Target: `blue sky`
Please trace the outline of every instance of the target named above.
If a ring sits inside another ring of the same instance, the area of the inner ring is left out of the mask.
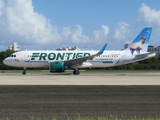
[[[72,47],[77,46],[82,50],[91,49],[100,49],[106,43],[108,43],[107,50],[114,49],[118,50],[123,48],[124,44],[133,42],[133,40],[145,26],[152,26],[153,28],[150,44],[156,46],[160,45],[159,39],[160,37],[159,30],[160,32],[160,1],[158,0],[150,1],[152,0],[120,0],[122,1],[114,0],[86,0],[48,0],[0,0],[0,28],[1,26],[0,35],[0,50],[6,50],[9,45],[13,42],[17,42],[21,46],[21,50],[30,49],[47,49],[51,50],[60,47],[68,46]]]

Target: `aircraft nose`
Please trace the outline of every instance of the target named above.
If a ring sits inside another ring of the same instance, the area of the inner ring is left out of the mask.
[[[4,58],[3,63],[4,64],[6,64],[6,60]]]
[[[7,58],[3,60],[3,62],[6,66],[7,65],[9,64],[9,60]]]

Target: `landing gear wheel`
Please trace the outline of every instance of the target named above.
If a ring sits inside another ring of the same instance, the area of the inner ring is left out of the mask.
[[[26,75],[26,71],[23,71],[22,74],[25,75]]]
[[[80,73],[80,71],[78,70],[74,70],[73,73],[75,75],[79,75]]]

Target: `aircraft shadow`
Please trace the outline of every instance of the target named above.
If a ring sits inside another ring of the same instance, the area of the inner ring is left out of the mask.
[[[72,75],[72,73],[51,73],[49,74],[44,74],[47,75]]]

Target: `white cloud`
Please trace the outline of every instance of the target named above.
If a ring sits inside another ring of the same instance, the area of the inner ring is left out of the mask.
[[[132,35],[130,31],[134,31],[135,27],[140,27],[138,26],[132,26],[125,22],[121,22],[117,23],[117,26],[115,30],[111,29],[106,25],[102,25],[99,29],[93,30],[93,35],[89,36],[85,34],[84,35],[83,27],[80,25],[71,26],[60,28],[57,26],[53,26],[48,18],[47,19],[44,15],[40,14],[34,10],[34,6],[32,4],[32,0],[0,0],[0,46],[1,44],[0,48],[1,50],[4,45],[6,46],[10,45],[14,41],[23,46],[28,49],[33,49],[37,47],[35,46],[40,47],[37,49],[42,49],[47,48],[49,47],[54,49],[58,47],[67,46],[77,45],[80,47],[88,49],[93,48],[99,48],[105,44],[103,43],[108,43],[109,48],[117,49],[116,47],[120,44],[121,44],[120,48],[122,48],[123,44],[130,43],[131,34]],[[140,20],[135,22],[137,23],[144,24],[154,25],[154,31],[155,29],[157,34],[158,33],[160,29],[160,10],[151,9],[150,7],[144,4],[143,3],[139,9],[139,14],[138,19]],[[153,34],[154,41],[158,40],[159,37],[160,39],[160,35],[157,35]]]
[[[109,27],[104,25],[102,25],[102,28],[105,36],[106,35],[109,33]]]
[[[7,18],[9,25],[10,31],[14,34],[16,34],[20,36],[24,37],[29,40],[34,40],[39,43],[46,43],[50,41],[52,39],[57,42],[57,41],[61,39],[58,33],[58,32],[57,28],[53,28],[50,24],[49,20],[47,20],[44,16],[39,14],[35,12],[34,11],[31,0],[24,0],[26,1],[18,0],[10,0],[7,7],[6,8]]]
[[[89,37],[83,34],[83,28],[79,25],[77,25],[76,28],[72,34],[71,39],[72,37],[72,42],[77,44],[82,43],[88,43],[90,41]]]
[[[60,33],[58,27],[50,24],[50,20],[45,17],[45,16],[34,11],[34,7],[32,4],[32,0],[7,0],[6,5],[5,5],[3,0],[0,0],[0,27],[5,29],[1,30],[0,31],[1,39],[0,43],[2,44],[2,41],[7,44],[9,43],[10,44],[14,41],[27,44],[32,43],[38,44],[41,45],[46,45],[51,43],[58,44],[72,44],[89,43],[90,39],[87,35],[83,34],[83,27],[79,25],[77,25],[74,27],[63,27],[62,29],[62,33]],[[5,35],[3,34],[8,33]]]
[[[76,25],[74,28],[69,26],[70,27],[63,27],[62,35],[63,39],[63,41],[67,42],[67,43],[71,42],[75,44],[78,44],[83,43],[81,44],[85,43],[89,43],[90,42],[90,38],[87,36],[83,34],[83,27],[79,26],[81,25]]]
[[[155,23],[159,25],[160,25],[160,10],[157,10],[157,11],[154,9],[152,9],[148,6],[143,3],[140,8],[139,11],[139,19],[144,22],[149,23]]]
[[[115,31],[114,36],[115,39],[120,41],[126,39],[128,37],[129,31],[129,25],[128,24],[124,22],[120,22],[119,24],[118,22],[118,25]]]
[[[4,38],[7,39],[9,41],[11,41],[9,37],[6,37],[9,36],[13,38],[13,37],[17,39],[17,41],[27,41],[27,43],[32,42],[42,44],[46,44],[51,41],[58,42],[62,39],[58,32],[58,27],[54,27],[50,24],[50,20],[48,19],[44,16],[34,11],[34,7],[32,5],[32,0],[8,0],[6,5],[3,4],[5,3],[1,0],[0,1],[1,4],[0,9],[0,15],[1,13],[0,21],[0,25],[1,29],[3,26],[5,33],[9,34]],[[0,34],[5,34],[1,32]]]
[[[68,39],[71,35],[72,34],[71,27],[63,27],[63,30],[62,35],[64,39],[64,40]]]
[[[96,43],[97,44],[102,44],[106,43],[106,40],[109,33],[109,27],[104,25],[102,25],[100,30],[94,30],[93,32],[94,40]]]
[[[157,46],[160,45],[159,39],[160,37],[159,30],[160,32],[160,10],[158,10],[151,8],[145,4],[143,3],[139,9],[138,13],[139,11],[138,22],[139,22],[148,26],[152,26],[153,30],[152,33],[151,40],[150,44],[153,45]]]
[[[49,46],[53,43],[54,47],[56,44],[60,47],[64,46],[65,45],[73,45],[71,44],[77,45],[84,48],[89,46],[93,46],[97,47],[97,45],[100,46],[107,42],[111,42],[109,38],[116,39],[120,39],[124,38],[125,32],[127,30],[128,24],[124,23],[120,25],[120,23],[113,38],[111,34],[110,35],[110,30],[108,26],[104,25],[102,25],[100,29],[94,30],[93,31],[93,36],[88,36],[83,33],[83,27],[80,25],[78,25],[60,28],[62,30],[61,34],[59,31],[59,27],[51,25],[50,20],[45,17],[44,15],[40,14],[34,10],[34,6],[32,4],[32,0],[7,0],[6,4],[5,5],[3,0],[0,0],[0,27],[5,28],[0,30],[0,39],[1,39],[0,43],[2,44],[2,43],[6,45],[10,44],[15,41],[21,45],[22,46],[24,46],[20,44],[25,44],[26,47],[30,45],[31,49],[35,48],[32,44],[39,46]],[[39,48],[42,49],[44,48]]]

